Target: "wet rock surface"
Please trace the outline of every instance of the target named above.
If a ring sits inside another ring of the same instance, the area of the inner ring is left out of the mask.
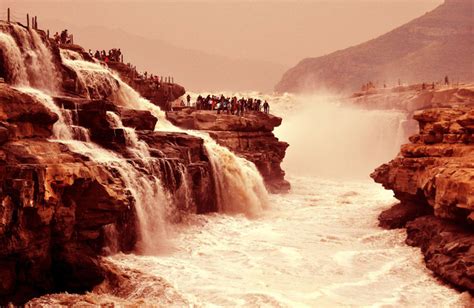
[[[136,240],[136,221],[133,198],[113,166],[93,162],[84,156],[71,152],[67,145],[51,140],[53,125],[59,117],[37,101],[5,84],[0,84],[0,245],[0,304],[14,303],[21,304],[31,298],[54,292],[87,292],[108,277],[99,259],[107,245],[106,226],[117,225],[120,240],[118,248],[123,251],[133,251]],[[94,141],[122,156],[135,166],[145,166],[145,162],[135,159],[127,150],[124,129],[115,129],[107,118],[107,111],[115,112],[122,120],[124,127],[136,128],[139,139],[146,142],[150,149],[152,168],[161,179],[166,189],[176,201],[176,210],[169,219],[180,220],[185,213],[205,213],[217,210],[211,167],[201,139],[181,133],[161,133],[152,131],[157,121],[149,112],[120,108],[105,100],[98,101],[67,97],[59,97],[54,100],[65,114],[69,113],[74,126],[88,129]],[[180,190],[185,182],[192,194],[185,200]]]
[[[176,126],[189,129],[206,131],[217,143],[228,148],[240,156],[254,163],[263,177],[268,190],[275,193],[288,192],[290,188],[290,184],[284,178],[285,174],[280,165],[284,158],[288,143],[280,141],[273,134],[273,129],[281,124],[282,119],[273,115],[269,115],[259,112],[248,112],[242,117],[224,114],[218,114],[214,111],[195,110],[191,108],[187,108],[179,111],[166,112],[167,119]]]
[[[474,245],[474,109],[468,104],[455,105],[426,109],[414,112],[414,118],[419,124],[419,133],[409,138],[411,143],[402,146],[400,155],[392,161],[377,168],[371,176],[376,182],[380,183],[387,189],[391,189],[401,203],[379,215],[380,225],[386,228],[396,228],[406,226],[408,235],[407,244],[421,247],[428,267],[444,280],[462,290],[474,291]]]
[[[4,61],[5,55],[0,53],[0,76],[6,81],[0,84],[0,305],[11,303],[21,305],[32,298],[55,292],[69,292],[84,293],[115,280],[114,291],[125,278],[112,274],[100,257],[111,252],[131,252],[137,249],[141,229],[137,225],[138,210],[136,194],[124,171],[145,180],[139,183],[158,182],[165,195],[160,201],[168,223],[184,220],[187,213],[205,213],[218,211],[215,177],[203,139],[183,133],[153,131],[158,119],[148,111],[126,108],[116,102],[119,83],[111,74],[101,74],[102,81],[97,84],[81,83],[79,73],[66,65],[61,56],[63,51],[42,32],[0,22],[0,31],[11,34],[18,47],[41,45],[51,53],[51,59],[46,59],[55,80],[44,79],[41,88],[27,73],[20,83],[35,89],[45,89],[47,101],[12,86],[18,79],[12,71],[14,67]],[[229,122],[226,128],[249,134],[236,139],[223,135],[215,137],[242,155],[265,161],[259,168],[271,176],[266,180],[276,186],[290,188],[279,165],[288,145],[277,140],[270,131],[282,121],[270,116],[264,121],[252,115],[240,123]],[[167,107],[171,101],[184,94],[184,88],[175,84],[163,84],[159,90],[142,80],[127,80],[127,65],[110,63],[110,67],[116,70],[143,95],[157,105]],[[80,46],[67,44],[67,55],[73,57],[79,53],[86,62],[92,60]],[[61,140],[54,139],[66,125],[68,135]],[[80,149],[95,149],[98,157],[89,154],[88,150],[77,150],[76,146]],[[33,44],[27,41],[37,34],[40,40]],[[237,141],[244,138],[248,145],[237,145]],[[112,228],[116,243],[110,244]],[[37,69],[35,78],[41,79]],[[119,292],[128,292],[126,287]],[[74,300],[75,296],[65,297]]]
[[[163,110],[170,110],[172,102],[185,94],[186,92],[185,88],[179,84],[168,82],[164,82],[156,83],[150,80],[145,80],[137,77],[136,74],[132,68],[123,63],[117,62],[111,62],[107,65],[115,71],[119,73],[121,79],[134,88],[142,96],[161,108]]]

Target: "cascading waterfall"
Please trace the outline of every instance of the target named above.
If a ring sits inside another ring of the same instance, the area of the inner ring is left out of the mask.
[[[88,130],[75,124],[77,115],[73,110],[63,110],[56,105],[51,95],[59,93],[60,81],[50,48],[35,30],[29,29],[14,24],[12,30],[14,35],[7,33],[0,33],[0,45],[4,53],[13,84],[21,91],[28,94],[58,115],[58,120],[53,127],[53,140],[67,145],[71,151],[87,156],[92,160],[117,171],[128,190],[135,200],[139,237],[137,247],[140,252],[150,254],[157,253],[161,248],[160,243],[165,243],[165,218],[172,207],[170,198],[165,191],[159,176],[160,163],[156,164],[156,160],[150,158],[148,146],[138,138],[134,130],[123,126],[119,117],[113,113],[108,114],[109,121],[116,128],[123,129],[126,135],[127,147],[133,158],[128,160],[116,153],[105,149],[91,142]],[[235,155],[225,148],[220,146],[206,134],[202,132],[185,131],[190,134],[203,138],[210,158],[217,192],[219,210],[228,213],[243,213],[249,216],[255,216],[268,206],[267,193],[261,177],[253,164]],[[155,130],[166,131],[184,131],[167,122],[165,113],[140,95],[107,68],[98,63],[85,61],[79,53],[66,50],[60,50],[63,63],[77,74],[79,86],[88,98],[106,98],[128,108],[151,111],[159,120]],[[179,187],[175,187],[178,195],[184,196],[184,207],[190,207],[191,194],[186,180],[187,174],[184,166],[179,166],[182,179]]]
[[[362,109],[347,102],[343,102],[332,96],[315,95],[294,97],[295,110],[289,113],[285,113],[286,117],[281,127],[276,128],[276,135],[287,141],[291,144],[284,162],[285,169],[295,174],[317,176],[328,178],[360,179],[365,178],[378,166],[394,157],[399,151],[401,143],[406,142],[411,133],[407,123],[407,113],[399,110],[373,110]]]
[[[60,77],[58,73],[58,69],[53,60],[53,56],[47,42],[43,41],[39,34],[34,29],[27,29],[18,25],[12,24],[12,30],[19,41],[15,43],[18,49],[22,50],[22,61],[16,64],[22,66],[21,71],[25,71],[27,75],[20,74],[21,79],[17,81],[22,85],[30,85],[31,87],[47,91],[51,93],[56,93],[60,87]]]
[[[97,63],[84,61],[79,54],[70,51],[61,53],[65,58],[69,67],[75,70],[81,80],[87,79],[90,84],[101,84],[105,79],[109,85],[114,80],[119,84],[118,91],[114,91],[117,103],[128,108],[150,111],[158,120],[155,130],[172,132],[181,131],[199,137],[203,139],[214,170],[213,174],[217,191],[219,211],[232,214],[243,213],[249,216],[256,216],[268,207],[268,195],[261,176],[253,163],[237,156],[227,149],[219,145],[206,133],[195,131],[185,131],[172,125],[166,118],[165,113],[158,107],[139,95],[135,90],[125,83],[116,75],[106,68]]]
[[[115,94],[119,92],[119,84],[116,78],[111,74],[109,70],[105,68],[99,63],[85,61],[79,53],[69,50],[61,49],[60,51],[63,63],[72,70],[76,72],[78,79],[78,84],[75,86],[83,91],[89,99],[100,99],[110,97],[113,99]]]
[[[51,111],[55,113],[58,117],[58,121],[55,122],[53,126],[53,138],[60,140],[72,140],[74,135],[74,134],[70,127],[67,123],[60,108],[54,103],[53,98],[49,95],[37,89],[29,87],[19,87],[16,89],[22,92],[28,94],[33,97]]]
[[[10,34],[6,33],[0,32],[0,47],[4,54],[4,59],[10,75],[11,83],[15,85],[21,86],[25,86],[29,85],[27,72],[24,64],[24,60],[21,51],[16,43],[14,39]]]
[[[125,186],[134,199],[138,222],[139,236],[137,247],[138,251],[145,254],[155,254],[162,250],[166,244],[165,213],[163,206],[169,202],[158,177],[154,176],[151,171],[149,175],[145,175],[133,166],[133,161],[128,162],[125,158],[114,152],[105,149],[94,143],[78,141],[73,138],[74,134],[70,126],[66,124],[61,111],[55,104],[50,96],[36,89],[28,88],[17,88],[23,92],[31,95],[34,97],[46,107],[58,115],[59,119],[53,126],[53,136],[56,141],[67,145],[71,151],[87,156],[94,161],[118,172]],[[137,156],[145,158],[147,152],[138,147],[131,150],[135,153],[141,153]],[[90,139],[88,135],[85,139]]]
[[[169,202],[159,179],[153,172],[146,174],[134,167],[134,161],[128,161],[119,154],[105,149],[90,141],[88,129],[74,125],[74,111],[61,110],[55,103],[50,94],[58,93],[59,85],[55,66],[51,52],[35,30],[28,30],[14,24],[13,29],[15,35],[19,37],[23,45],[19,45],[11,34],[0,32],[0,44],[9,69],[12,73],[12,82],[18,90],[31,96],[59,117],[53,128],[53,141],[62,143],[67,145],[71,151],[84,155],[94,161],[118,172],[126,188],[135,200],[138,223],[138,237],[137,250],[142,253],[151,254],[158,253],[166,242],[165,220],[163,206]],[[133,132],[128,129],[129,149],[145,162],[149,153]]]

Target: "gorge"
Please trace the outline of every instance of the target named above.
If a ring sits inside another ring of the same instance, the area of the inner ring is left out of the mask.
[[[179,85],[166,83],[158,90],[130,77],[129,67],[120,63],[105,64],[91,58],[79,45],[58,46],[43,32],[12,23],[0,23],[0,116],[0,305],[27,303],[28,307],[121,305],[152,306],[409,306],[467,306],[472,303],[472,170],[473,89],[462,86],[423,92],[417,88],[389,89],[374,93],[357,94],[351,97],[250,94],[271,101],[273,116],[256,112],[240,117],[184,107],[173,111],[161,111],[186,91]],[[424,266],[419,249],[408,246],[404,243],[421,247],[428,267],[460,292],[439,282]],[[396,156],[394,160],[377,168],[372,177],[395,194],[367,180],[371,170]],[[408,241],[404,229],[385,230],[378,227],[378,216],[383,227],[395,228],[407,226]]]

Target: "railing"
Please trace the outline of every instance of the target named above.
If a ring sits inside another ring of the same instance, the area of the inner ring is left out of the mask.
[[[9,8],[7,8],[6,12],[4,11],[0,13],[0,19],[4,20],[9,23],[13,22],[17,22],[23,25],[26,20],[26,27],[36,29],[38,29],[38,20],[37,16],[30,15],[29,13],[15,12],[14,12]]]

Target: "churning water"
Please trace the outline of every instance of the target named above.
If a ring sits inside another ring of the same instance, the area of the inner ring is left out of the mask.
[[[323,307],[358,306],[381,307],[460,307],[470,305],[471,297],[467,294],[461,294],[439,282],[425,267],[419,249],[405,245],[405,230],[386,231],[378,228],[377,215],[396,201],[390,192],[368,180],[367,174],[380,163],[393,158],[409,132],[402,129],[406,116],[398,111],[365,111],[341,105],[332,97],[287,97],[283,101],[281,97],[275,100],[285,105],[274,104],[273,109],[284,114],[284,123],[277,135],[290,143],[285,164],[291,175],[292,191],[286,195],[271,195],[269,202],[272,206],[256,219],[249,219],[242,215],[232,216],[219,214],[190,217],[187,225],[177,225],[169,235],[173,246],[172,252],[157,256],[118,255],[108,258],[126,272],[137,270],[148,275],[164,278],[189,305],[206,306],[277,307]],[[156,282],[150,280],[141,287],[151,291],[159,286]],[[293,107],[288,109],[287,103],[294,103]],[[129,304],[137,300],[129,298]],[[302,154],[309,159],[301,159]]]
[[[459,307],[467,303],[469,297],[440,284],[425,267],[419,249],[409,247],[404,244],[405,235],[403,230],[385,231],[377,227],[377,215],[394,201],[390,193],[369,182],[332,181],[313,177],[290,177],[294,189],[287,195],[274,195],[270,197],[272,208],[261,217],[253,220],[240,216],[230,216],[219,214],[203,216],[194,216],[189,225],[176,227],[170,235],[175,248],[173,252],[159,256],[116,255],[109,259],[126,271],[137,270],[156,277],[162,277],[192,305],[203,306],[280,307],[337,307],[341,306],[406,307]],[[155,282],[151,281],[142,287],[153,291]]]

